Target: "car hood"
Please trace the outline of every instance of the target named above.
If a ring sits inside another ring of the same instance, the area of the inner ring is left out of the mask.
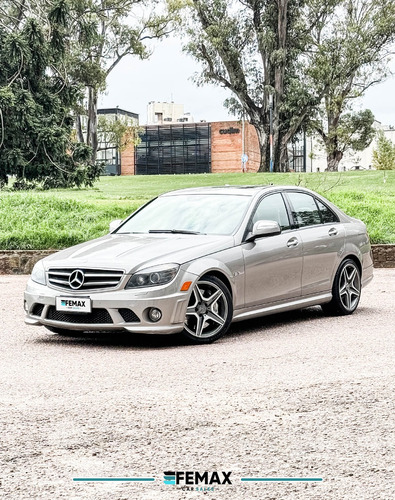
[[[181,264],[234,246],[234,236],[226,236],[159,234],[152,235],[142,234],[110,234],[103,237],[74,246],[51,255],[43,260],[46,269],[57,267],[96,268],[121,269],[128,273],[134,272],[138,269],[162,264],[171,263]]]

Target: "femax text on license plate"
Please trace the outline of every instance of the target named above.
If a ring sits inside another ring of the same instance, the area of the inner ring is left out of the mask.
[[[84,297],[56,297],[56,308],[58,311],[79,312],[91,312],[91,299]]]

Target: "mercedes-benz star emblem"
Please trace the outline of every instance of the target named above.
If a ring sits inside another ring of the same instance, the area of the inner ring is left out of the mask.
[[[71,288],[75,290],[81,288],[84,283],[85,276],[83,271],[79,270],[74,270],[71,274],[69,278],[69,284]]]

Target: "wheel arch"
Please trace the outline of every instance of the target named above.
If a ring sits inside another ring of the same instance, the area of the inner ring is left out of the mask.
[[[359,258],[354,254],[346,254],[337,268],[332,286],[332,298],[330,302],[321,304],[322,309],[328,314],[331,315],[342,316],[352,314],[358,306],[361,294],[362,274],[362,264]],[[360,276],[356,286],[354,282],[356,275],[354,272],[350,278],[347,273],[343,274],[343,271],[350,265],[359,270]],[[343,285],[341,281],[343,275]],[[343,296],[347,297],[343,300]]]
[[[211,258],[209,259],[204,259],[196,261],[190,264],[185,270],[196,276],[195,282],[205,276],[210,275],[214,276],[222,281],[228,289],[231,296],[234,308],[236,305],[237,297],[241,294],[243,283],[243,272],[236,273],[236,269],[232,269],[222,262]],[[239,276],[236,280],[235,276]]]
[[[345,256],[340,263],[339,266],[340,267],[345,260],[350,259],[354,261],[358,267],[359,270],[362,278],[362,264],[359,258],[354,254],[349,254]]]
[[[346,260],[351,259],[357,266],[359,270],[362,280],[362,264],[360,259],[357,255],[353,253],[345,252],[338,264],[333,268],[331,282],[331,291],[332,289],[336,275],[339,269]]]
[[[227,276],[221,271],[212,269],[214,270],[205,271],[199,278],[200,279],[204,278],[206,276],[213,276],[217,278],[223,282],[228,289],[233,301],[233,291],[231,283]]]

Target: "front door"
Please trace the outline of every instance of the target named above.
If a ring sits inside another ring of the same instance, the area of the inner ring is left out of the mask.
[[[257,220],[273,220],[279,223],[282,230],[282,234],[259,238],[254,241],[242,244],[245,268],[245,307],[250,307],[294,299],[300,297],[301,293],[302,259],[302,244],[298,229],[292,230],[286,208],[281,193],[275,193],[264,197],[258,204],[251,222],[251,228]]]

